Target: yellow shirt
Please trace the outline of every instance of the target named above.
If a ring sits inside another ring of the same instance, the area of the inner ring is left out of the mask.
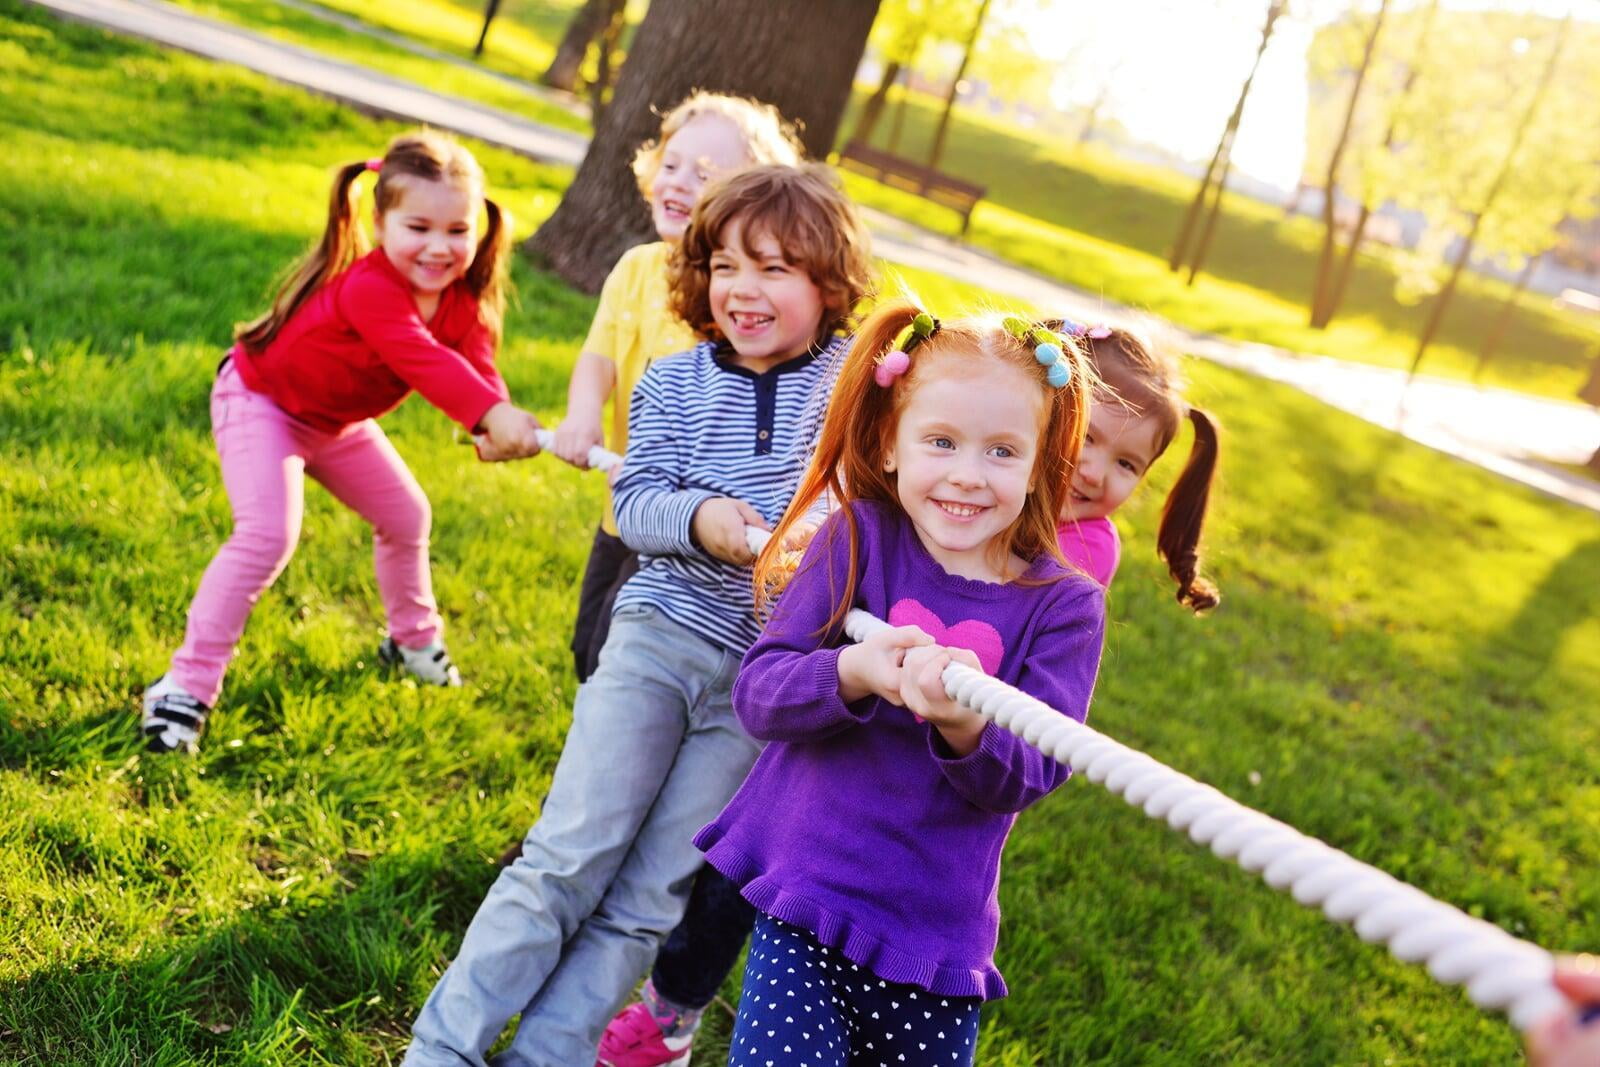
[[[689,349],[699,341],[698,336],[669,309],[667,267],[672,248],[660,241],[634,247],[622,255],[604,283],[596,313],[581,351],[608,357],[615,363],[617,374],[609,448],[619,453],[626,452],[628,415],[632,392],[652,360]],[[614,536],[618,533],[609,495],[602,527]]]

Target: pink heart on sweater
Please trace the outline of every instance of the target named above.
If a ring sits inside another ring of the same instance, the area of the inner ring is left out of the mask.
[[[943,646],[967,649],[976,655],[984,671],[992,676],[999,669],[1004,653],[1002,637],[993,626],[980,620],[969,619],[947,626],[936,614],[916,600],[907,598],[896,602],[889,611],[888,620],[892,626],[915,625],[930,635],[935,642]]]

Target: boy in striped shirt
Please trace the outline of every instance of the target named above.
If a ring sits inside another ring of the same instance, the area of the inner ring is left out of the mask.
[[[653,364],[634,391],[629,417],[629,446],[613,491],[620,536],[641,556],[641,570],[621,591],[596,672],[579,690],[570,730],[539,820],[525,838],[522,856],[500,873],[416,1023],[406,1065],[480,1063],[512,1015],[522,1016],[504,1063],[558,1067],[593,1063],[601,1033],[683,914],[690,884],[702,861],[690,839],[726,805],[760,751],[731,709],[731,689],[742,655],[757,636],[745,526],[772,528],[790,502],[852,310],[869,288],[870,268],[864,227],[824,167],[764,166],[740,172],[705,194],[673,260],[670,286],[675,311],[710,342]]]

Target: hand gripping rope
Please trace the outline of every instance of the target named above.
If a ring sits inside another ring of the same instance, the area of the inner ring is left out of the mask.
[[[1308,907],[1320,908],[1330,920],[1350,924],[1365,941],[1384,944],[1401,961],[1424,964],[1435,980],[1464,987],[1472,1001],[1484,1009],[1504,1011],[1517,1028],[1526,1032],[1541,1020],[1566,1008],[1567,1001],[1552,983],[1554,960],[1549,952],[1439,900],[1233,799],[1060,713],[1032,697],[969,666],[952,662],[941,675],[949,696],[1045,754],[1207,847]],[[889,625],[858,608],[845,618],[845,634],[858,643]],[[596,446],[588,455],[591,467],[608,471],[621,464],[621,457]],[[746,530],[752,551],[759,552],[771,535],[753,527]],[[540,430],[540,446],[548,448],[552,435]]]

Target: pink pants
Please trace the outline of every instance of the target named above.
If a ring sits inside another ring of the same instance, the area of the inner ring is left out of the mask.
[[[209,706],[219,695],[224,673],[253,606],[286,565],[298,542],[304,510],[304,478],[307,473],[373,526],[376,579],[388,615],[390,634],[401,647],[416,648],[433,643],[442,627],[432,591],[428,557],[431,511],[424,492],[375,421],[366,419],[334,434],[317,430],[287,415],[270,398],[246,388],[230,360],[219,373],[211,395],[211,418],[224,484],[233,511],[234,531],[206,569],[189,611],[184,642],[171,661],[170,679]]]

